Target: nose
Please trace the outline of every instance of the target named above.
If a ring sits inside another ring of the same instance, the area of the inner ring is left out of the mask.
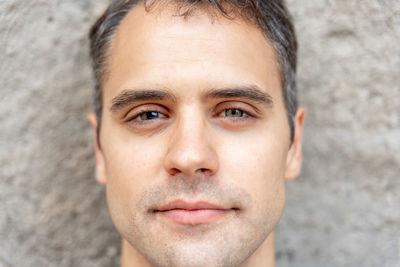
[[[174,176],[180,174],[186,177],[194,177],[198,175],[212,176],[217,172],[219,163],[217,154],[214,148],[213,142],[212,129],[200,115],[195,115],[194,113],[186,112],[186,115],[179,119],[172,131],[167,153],[164,163],[164,166],[169,175]]]

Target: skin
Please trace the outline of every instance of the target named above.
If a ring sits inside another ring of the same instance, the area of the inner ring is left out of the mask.
[[[172,14],[168,9],[158,12],[146,12],[140,4],[130,12],[119,27],[110,48],[109,74],[103,85],[103,110],[100,136],[96,135],[96,114],[90,114],[88,118],[93,127],[96,159],[96,176],[99,183],[106,185],[107,199],[112,219],[123,240],[121,266],[274,266],[274,241],[273,232],[283,212],[285,200],[285,180],[295,178],[300,172],[302,157],[301,153],[304,110],[299,108],[295,117],[295,138],[291,145],[289,127],[283,101],[279,70],[275,51],[257,27],[238,19],[230,20],[220,17],[213,20],[200,10],[186,19]],[[215,204],[224,209],[223,215],[206,223],[177,223],[156,210],[176,199],[190,202],[203,201]]]

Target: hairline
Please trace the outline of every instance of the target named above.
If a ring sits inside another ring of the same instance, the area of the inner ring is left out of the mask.
[[[245,14],[247,13],[234,12],[234,18],[218,11],[216,7],[206,8],[199,7],[195,11],[201,8],[203,13],[205,13],[210,16],[210,19],[225,17],[232,20],[238,19],[244,22],[249,23],[260,30],[268,43],[273,47],[281,82],[281,87],[282,99],[287,115],[288,122],[290,127],[290,138],[292,143],[294,135],[294,122],[293,120],[294,114],[297,109],[297,94],[295,76],[296,70],[296,66],[293,67],[290,61],[290,56],[285,46],[270,36],[272,34],[268,28],[264,28],[258,18],[259,17],[254,18]],[[137,1],[127,2],[125,9],[121,11],[117,9],[117,13],[121,12],[123,16],[113,28],[110,33],[103,37],[108,40],[101,48],[104,57],[102,62],[98,64],[100,72],[96,78],[97,87],[96,92],[97,105],[96,110],[98,129],[98,134],[100,131],[103,108],[103,85],[108,78],[110,72],[109,67],[109,63],[111,55],[112,46],[117,32],[119,28],[130,12],[140,4],[144,4],[147,12],[151,12],[153,9],[153,5],[146,6],[147,0],[135,0]],[[167,4],[171,3],[179,7],[179,0],[165,0]],[[189,14],[177,14],[186,18],[193,15],[191,11]],[[295,33],[293,29],[294,38],[294,42],[296,42]],[[119,2],[115,2],[110,5],[112,5]],[[161,8],[159,12],[162,12]]]

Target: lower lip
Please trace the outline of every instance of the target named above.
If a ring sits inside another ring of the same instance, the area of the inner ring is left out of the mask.
[[[208,209],[189,210],[181,209],[172,209],[174,210],[162,211],[158,212],[163,215],[177,223],[184,224],[193,224],[191,225],[198,224],[207,223],[215,220],[222,217],[227,214],[231,210]]]

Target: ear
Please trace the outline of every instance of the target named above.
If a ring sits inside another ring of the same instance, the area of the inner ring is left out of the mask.
[[[99,139],[98,132],[99,134],[98,128],[96,114],[94,113],[90,113],[87,117],[87,118],[93,129],[93,138],[95,150],[96,166],[96,179],[99,184],[105,185],[107,181],[106,177],[105,166],[104,156],[99,144]]]
[[[299,107],[295,115],[294,119],[294,123],[295,129],[293,142],[289,150],[287,157],[285,173],[285,178],[289,180],[294,179],[300,174],[302,162],[302,140],[303,132],[305,117],[305,111],[303,107]]]

